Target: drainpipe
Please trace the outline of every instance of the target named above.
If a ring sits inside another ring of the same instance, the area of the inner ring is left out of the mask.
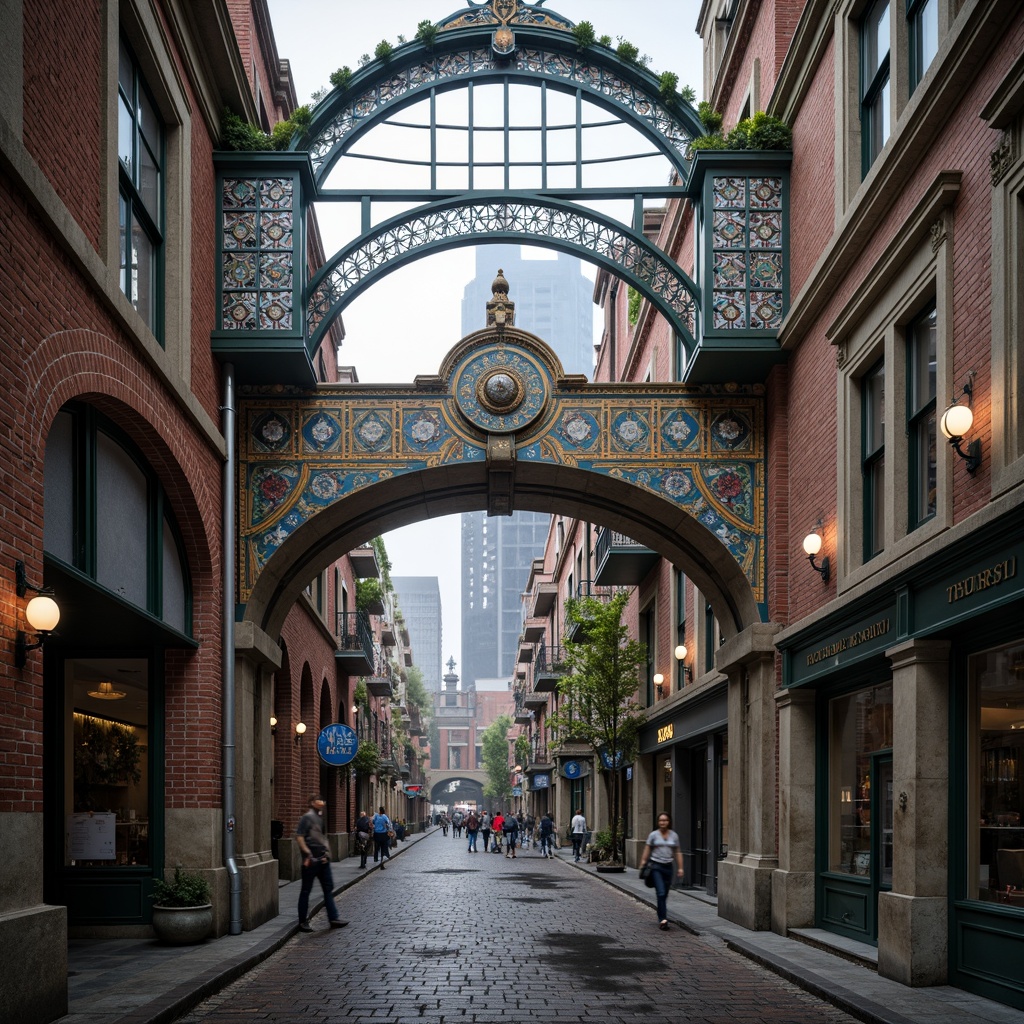
[[[236,423],[233,364],[225,363],[223,369],[223,387],[222,428],[227,447],[227,457],[223,466],[222,500],[223,627],[222,634],[223,722],[223,787],[224,861],[229,873],[229,935],[241,935],[241,880],[235,857],[235,598],[234,569],[236,447],[235,443]]]

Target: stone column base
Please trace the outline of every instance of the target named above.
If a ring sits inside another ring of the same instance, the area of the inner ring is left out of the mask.
[[[778,869],[773,872],[772,885],[771,930],[783,936],[787,935],[790,929],[813,927],[815,922],[815,874],[811,872],[801,872]]]
[[[742,862],[728,859],[719,862],[718,891],[718,912],[719,916],[754,931],[770,930],[772,901],[772,877],[777,863],[774,859],[756,861],[748,855]]]
[[[68,1014],[67,977],[67,912],[64,906],[37,905],[0,915],[0,947],[4,952],[4,965],[0,980],[0,1019],[28,1024],[46,1024]]]
[[[238,861],[238,865],[241,878],[241,923],[244,931],[248,931],[279,915],[279,886],[277,861],[271,858],[269,851],[259,854],[251,854]]]
[[[946,984],[948,976],[948,905],[946,897],[914,897],[883,891],[878,898],[878,975],[907,985],[916,987]]]

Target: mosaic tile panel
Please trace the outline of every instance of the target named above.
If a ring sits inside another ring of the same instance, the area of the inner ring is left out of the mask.
[[[785,270],[783,246],[784,204],[784,181],[781,176],[756,175],[748,177],[713,176],[711,191],[712,202],[710,276],[711,329],[719,330],[773,330],[781,324],[784,301]]]
[[[294,325],[294,183],[290,178],[248,178],[225,177],[222,182],[221,263],[222,314],[220,328],[225,330],[293,331]]]

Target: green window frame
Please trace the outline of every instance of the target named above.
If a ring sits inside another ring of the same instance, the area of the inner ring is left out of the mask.
[[[920,83],[938,51],[939,22],[939,0],[906,0],[909,55],[909,88],[912,95]]]
[[[118,79],[119,277],[121,289],[156,337],[162,341],[162,292],[164,245],[163,229],[165,140],[163,127],[155,102],[146,86],[137,61],[127,41],[122,36],[119,48]]]
[[[890,100],[890,41],[889,0],[876,0],[868,9],[860,24],[860,105],[863,173],[867,173],[888,139],[891,129]]]
[[[906,333],[907,378],[908,493],[909,501],[908,526],[912,530],[934,517],[937,509],[936,386],[936,373],[937,311],[934,304],[908,325]]]
[[[885,388],[885,360],[880,360],[868,372],[862,380],[862,464],[864,509],[863,520],[863,556],[865,563],[884,550],[884,535],[885,513],[884,507],[885,419],[884,410]]]

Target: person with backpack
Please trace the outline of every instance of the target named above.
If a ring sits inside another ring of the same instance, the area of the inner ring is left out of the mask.
[[[553,820],[550,814],[546,812],[542,817],[539,826],[539,835],[541,856],[549,859],[553,857],[552,849],[553,835],[555,828]]]
[[[484,852],[488,852],[492,828],[492,822],[489,813],[485,811],[481,816],[480,823],[480,830],[483,840],[483,846]]]
[[[452,816],[453,838],[461,838],[464,818],[462,810],[456,810]]]
[[[514,860],[516,857],[516,847],[519,831],[519,824],[515,815],[511,813],[504,819],[503,826],[504,837],[506,842],[506,848],[505,855],[507,859],[510,855]]]
[[[467,852],[472,853],[477,852],[477,836],[480,822],[474,810],[470,810],[465,820],[465,824],[468,841],[468,845]]]

